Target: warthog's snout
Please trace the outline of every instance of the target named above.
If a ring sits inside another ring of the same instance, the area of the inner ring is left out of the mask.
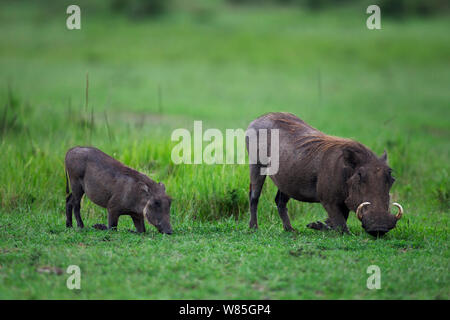
[[[366,230],[370,235],[377,238],[380,237],[384,236],[389,230],[385,229],[377,229],[379,228],[372,230]]]
[[[170,225],[166,226],[161,225],[157,225],[156,227],[159,232],[163,234],[166,234],[171,235],[173,232],[172,227]]]
[[[397,220],[394,215],[387,212],[368,212],[362,219],[362,226],[367,233],[374,237],[381,237],[383,236],[392,229],[395,228]]]
[[[402,206],[397,203],[392,204],[400,210],[395,216],[389,212],[370,210],[370,204],[370,202],[364,202],[359,205],[356,211],[357,217],[362,221],[362,225],[366,232],[375,237],[381,237],[385,235],[391,229],[395,228],[397,221],[401,218],[403,214],[403,210]],[[369,208],[368,212],[363,213],[362,211],[365,206]]]
[[[172,229],[167,229],[169,230],[160,230],[161,233],[171,235],[173,233]]]

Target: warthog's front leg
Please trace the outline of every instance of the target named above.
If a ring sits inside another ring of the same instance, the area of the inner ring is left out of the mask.
[[[290,198],[279,190],[278,191],[275,198],[275,202],[277,205],[279,215],[282,221],[283,225],[285,231],[296,231],[291,225],[290,220],[288,215],[287,204]]]
[[[133,215],[131,216],[134,224],[138,233],[142,233],[146,231],[145,228],[145,221],[143,216],[142,214],[140,215]]]
[[[106,230],[108,229],[106,225],[104,224],[96,224],[92,226],[94,229],[101,230]]]
[[[324,231],[327,230],[335,230],[347,233],[349,232],[346,222],[348,217],[349,211],[345,205],[327,204],[322,203],[328,214],[328,218],[324,222],[318,221],[308,224],[307,227],[312,229]]]
[[[93,228],[100,230],[117,230],[118,221],[120,216],[120,211],[115,208],[111,207],[107,207],[108,217],[108,224],[107,228],[104,224],[97,224],[93,225]]]
[[[312,229],[321,231],[330,230],[331,228],[328,224],[328,219],[324,222],[319,221],[313,222],[308,224],[307,227]]]
[[[120,216],[120,212],[114,208],[107,208],[108,212],[108,229],[111,229],[115,230],[117,229],[118,221]]]

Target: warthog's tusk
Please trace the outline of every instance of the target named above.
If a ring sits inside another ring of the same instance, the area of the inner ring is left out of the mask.
[[[148,201],[147,202],[143,210],[144,219],[146,217],[147,217],[148,212],[149,214],[149,210],[148,208],[150,204],[150,200]]]
[[[398,203],[393,203],[393,206],[396,206],[399,210],[395,217],[396,217],[397,220],[401,219],[402,216],[404,211],[402,206]]]
[[[364,206],[372,204],[369,202],[364,202],[362,203],[357,207],[356,214],[359,220],[362,220],[362,215],[361,211]]]

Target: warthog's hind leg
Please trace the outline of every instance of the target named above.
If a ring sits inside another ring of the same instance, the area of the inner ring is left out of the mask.
[[[73,205],[72,203],[73,197],[71,192],[66,198],[66,226],[67,228],[71,228],[73,226],[72,219]]]
[[[72,201],[73,206],[74,210],[74,214],[77,222],[77,226],[80,228],[84,228],[84,225],[81,216],[80,210],[81,200],[84,193],[84,192],[80,185],[79,188],[73,188],[72,193],[73,198]]]
[[[67,197],[66,202],[66,226],[72,226],[72,216],[71,212],[73,207],[74,214],[79,228],[84,228],[83,222],[81,218],[80,210],[80,206],[81,200],[84,194],[84,191],[81,185],[75,181],[74,182],[71,178],[70,182],[72,189],[72,193]]]
[[[251,217],[250,218],[249,227],[256,229],[258,228],[257,217],[257,209],[260,195],[265,181],[266,175],[260,175],[260,166],[255,164],[250,164],[250,188],[249,193],[250,213]]]

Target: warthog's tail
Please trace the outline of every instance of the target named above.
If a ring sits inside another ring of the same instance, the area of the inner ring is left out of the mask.
[[[68,179],[68,174],[66,169],[65,167],[65,171],[66,187],[66,195],[69,195],[70,191]]]

